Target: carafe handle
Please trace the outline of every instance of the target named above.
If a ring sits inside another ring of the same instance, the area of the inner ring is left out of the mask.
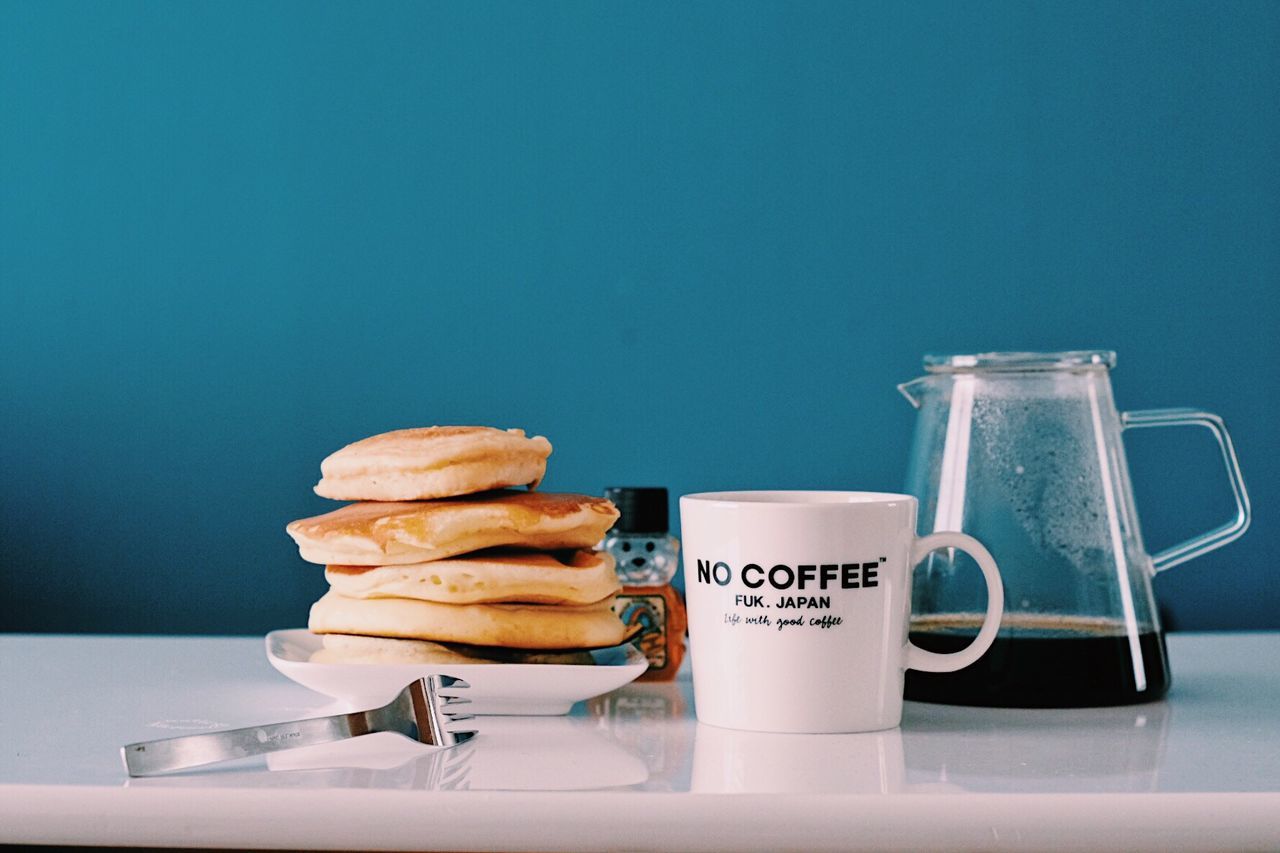
[[[1125,429],[1153,427],[1195,425],[1207,428],[1215,437],[1220,447],[1236,506],[1236,516],[1230,521],[1151,556],[1154,571],[1159,572],[1180,564],[1231,542],[1243,535],[1251,522],[1251,507],[1233,442],[1222,418],[1211,413],[1193,409],[1155,409],[1120,413],[1121,423]]]

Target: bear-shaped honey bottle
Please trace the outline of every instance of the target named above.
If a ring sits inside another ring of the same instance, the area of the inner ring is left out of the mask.
[[[674,680],[684,654],[687,622],[683,596],[670,584],[678,568],[679,541],[669,533],[668,494],[665,488],[635,487],[610,487],[605,494],[620,510],[619,518],[600,546],[615,558],[616,570],[624,587],[613,607],[629,630],[639,630],[633,640],[649,659],[649,667],[639,680],[656,681]]]

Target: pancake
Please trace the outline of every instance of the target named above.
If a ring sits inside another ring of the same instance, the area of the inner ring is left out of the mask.
[[[542,480],[552,448],[548,440],[542,436],[527,437],[521,429],[501,430],[489,427],[465,426],[439,426],[392,431],[370,437],[345,446],[325,459],[321,464],[322,478],[314,489],[319,496],[341,500],[378,501],[424,500],[462,495],[512,486],[528,485],[534,489]]]
[[[621,585],[616,575],[614,558],[606,553],[588,550],[547,552],[506,549],[494,549],[461,557],[411,564],[373,567],[340,565],[327,566],[325,576],[334,592],[350,598],[404,598],[455,604],[512,602],[558,604],[590,604],[619,592]]]
[[[293,521],[286,530],[297,543],[303,560],[328,565],[378,566],[401,565],[438,560],[486,548],[509,545],[542,550],[588,548],[597,544],[620,514],[610,501],[585,495],[514,491],[508,491],[426,502],[363,502],[348,505],[324,515]]]
[[[336,633],[527,649],[583,649],[616,645],[626,638],[626,629],[612,608],[614,596],[590,605],[503,604],[475,604],[461,605],[395,598],[367,599],[348,598],[331,591],[311,606],[309,629],[318,634]]]
[[[314,663],[332,663],[481,665],[507,663],[573,665],[595,665],[595,660],[588,651],[531,651],[457,644],[442,644],[430,641],[387,638],[340,634],[323,635],[323,648],[311,654],[310,661]]]

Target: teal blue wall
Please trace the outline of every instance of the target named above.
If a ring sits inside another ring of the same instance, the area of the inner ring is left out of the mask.
[[[1233,427],[1257,509],[1254,529],[1238,543],[1160,578],[1157,587],[1180,627],[1280,627],[1280,458],[1275,451],[1280,360],[1280,3],[444,3],[14,2],[0,8],[0,630],[257,632],[300,624],[324,583],[283,534],[285,522],[330,506],[310,493],[322,457],[349,440],[394,427],[444,422],[522,426],[554,441],[548,488],[598,491],[608,484],[667,484],[675,493],[717,487],[900,488],[914,415],[893,387],[916,374],[923,351],[1107,346],[1121,351],[1115,383],[1120,406],[1200,405],[1221,412]],[[1157,548],[1227,517],[1226,489],[1209,439],[1193,433],[1132,435],[1129,446],[1148,545]]]

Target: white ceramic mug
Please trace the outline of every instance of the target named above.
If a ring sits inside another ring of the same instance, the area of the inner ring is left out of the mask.
[[[680,498],[690,650],[697,718],[703,723],[748,731],[834,733],[872,731],[898,726],[901,717],[905,668],[942,673],[959,669],[977,660],[994,642],[1003,608],[1003,590],[995,560],[977,540],[958,532],[938,532],[922,538],[915,537],[917,502],[912,496],[869,492],[775,491],[692,494]],[[988,590],[988,604],[982,628],[969,646],[950,655],[926,651],[908,643],[912,570],[931,550],[955,547],[970,554],[982,570]]]

